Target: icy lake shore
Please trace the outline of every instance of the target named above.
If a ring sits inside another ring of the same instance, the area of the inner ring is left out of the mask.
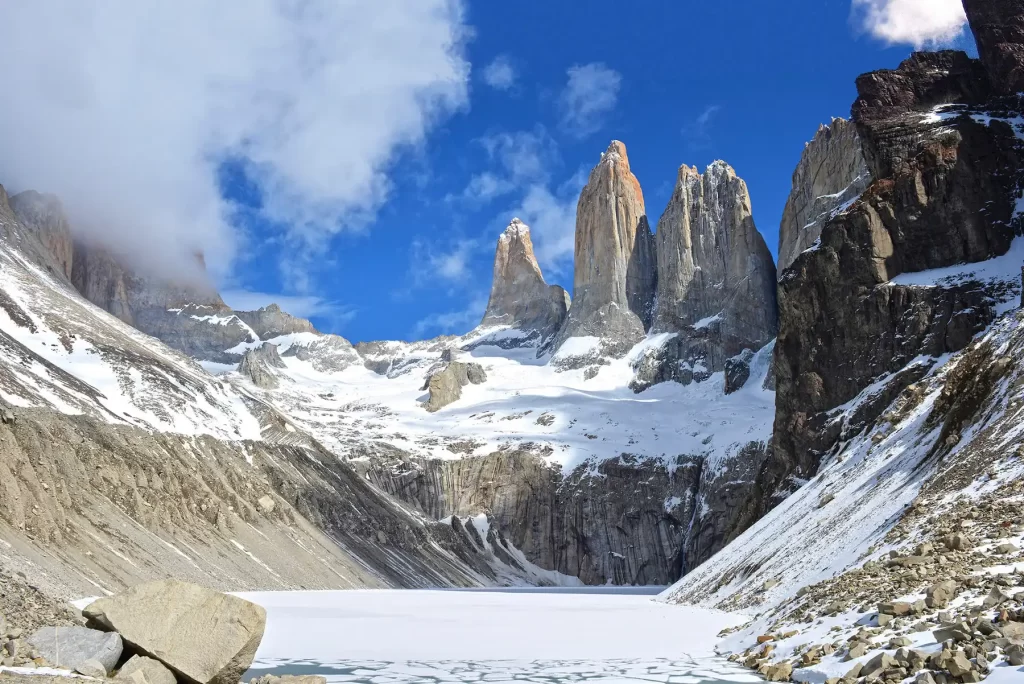
[[[711,610],[673,606],[655,602],[650,590],[612,591],[602,588],[595,590],[399,591],[258,592],[238,594],[267,608],[268,628],[248,677],[263,674],[322,674],[330,681],[386,683],[415,682],[595,681],[606,682],[666,682],[689,684],[718,681],[755,682],[760,679],[714,655],[719,630],[743,621],[739,616]]]

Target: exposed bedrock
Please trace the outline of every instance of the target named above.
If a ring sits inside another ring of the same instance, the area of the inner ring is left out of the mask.
[[[779,233],[778,271],[780,275],[789,267],[799,254],[813,245],[820,235],[824,225],[836,212],[858,197],[870,185],[871,177],[861,149],[861,144],[855,124],[850,120],[836,118],[828,126],[822,125],[812,140],[805,147],[793,176],[791,193],[785,207]]]
[[[601,355],[620,357],[645,335],[652,319],[657,273],[654,238],[647,220],[643,196],[639,181],[631,172],[625,146],[620,141],[613,141],[591,173],[579,200],[576,218],[574,288],[572,303],[567,317],[555,340],[554,349],[571,337],[596,337],[601,339]]]
[[[746,184],[727,163],[719,161],[709,166],[704,173],[685,165],[680,168],[675,189],[657,228],[657,294],[652,333],[669,333],[675,336],[649,348],[635,363],[636,376],[631,386],[639,392],[656,383],[672,380],[686,384],[705,379],[725,369],[728,360],[747,351],[754,352],[769,343],[777,334],[776,271],[772,255],[753,221],[750,197]]]
[[[1007,297],[1006,285],[992,286],[968,280],[921,282],[930,286],[903,285],[897,276],[1003,255],[1018,232],[1014,209],[1021,182],[1022,148],[1015,130],[998,118],[1017,101],[991,101],[989,83],[980,63],[959,52],[917,53],[894,70],[869,73],[856,80],[860,96],[852,109],[874,181],[857,203],[824,226],[818,246],[799,255],[779,283],[780,329],[776,350],[777,402],[773,458],[765,465],[760,496],[766,510],[816,469],[821,458],[841,439],[871,423],[902,388],[918,379],[923,370],[900,372],[915,358],[941,355],[961,349],[996,317],[995,304]],[[884,388],[854,416],[830,415],[833,410],[884,378]],[[958,109],[934,109],[948,104],[963,105]],[[992,109],[991,116],[971,116]]]
[[[534,252],[529,228],[516,217],[499,238],[495,254],[492,288],[488,304],[481,326],[507,326],[518,329],[541,340],[547,339],[561,327],[569,307],[569,296],[561,286],[546,284]]]
[[[597,463],[585,463],[564,476],[560,467],[550,465],[539,455],[523,451],[496,452],[487,456],[443,461],[377,456],[355,462],[378,487],[435,519],[488,513],[505,536],[536,565],[578,577],[588,584],[665,584],[679,578],[686,568],[702,563],[755,521],[756,507],[747,503],[754,478],[768,452],[768,444],[752,443],[730,455],[726,468],[699,456],[678,456],[669,462],[626,455]]]

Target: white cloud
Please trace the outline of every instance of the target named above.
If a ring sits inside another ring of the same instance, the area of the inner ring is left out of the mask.
[[[558,146],[543,126],[537,126],[533,130],[495,133],[476,140],[486,150],[489,161],[497,166],[497,170],[484,171],[472,177],[460,197],[473,202],[482,203],[514,192],[525,185],[545,182],[550,178],[551,168],[559,163]]]
[[[531,227],[531,233],[538,261],[548,281],[558,277],[568,277],[571,286],[575,245],[575,230],[577,207],[579,195],[587,179],[586,170],[580,169],[575,175],[554,190],[545,185],[534,185],[528,188],[519,205],[509,213],[520,218]]]
[[[562,125],[567,131],[580,138],[584,137],[599,130],[603,124],[605,116],[615,108],[621,83],[621,74],[601,63],[572,66],[567,72],[568,82],[561,95],[559,103],[562,115]]]
[[[290,295],[259,292],[241,289],[228,289],[221,292],[222,299],[232,308],[238,311],[251,311],[277,303],[283,311],[300,318],[320,317],[348,321],[355,317],[356,311],[350,307],[338,302],[334,302],[315,296]]]
[[[471,274],[474,254],[478,251],[481,245],[480,240],[470,239],[462,239],[443,246],[419,240],[413,242],[411,250],[411,275],[414,285],[418,287],[455,284],[466,281]]]
[[[713,121],[722,109],[719,105],[709,105],[691,122],[683,126],[682,133],[685,138],[688,145],[694,148],[704,148],[710,146],[711,142],[710,128]]]
[[[467,303],[466,307],[462,310],[431,314],[417,321],[410,333],[410,339],[421,340],[431,335],[454,334],[463,334],[469,331],[479,324],[482,319],[487,306],[488,296],[482,293],[476,293]]]
[[[853,0],[853,11],[863,28],[877,38],[893,44],[908,44],[918,48],[949,44],[962,34],[967,21],[961,0]]]
[[[192,250],[203,249],[213,272],[223,277],[244,239],[230,223],[231,208],[220,195],[218,171],[225,157],[240,160],[262,195],[261,216],[279,227],[293,251],[317,250],[336,232],[365,224],[389,194],[389,169],[401,149],[421,143],[437,120],[466,105],[468,66],[462,58],[464,30],[460,0],[377,0],[371,3],[263,0],[152,0],[146,3],[36,0],[5,6],[0,32],[0,63],[18,66],[5,71],[5,92],[12,94],[0,111],[0,181],[15,190],[32,188],[60,195],[77,229],[147,259],[151,267],[188,264]]]
[[[507,55],[500,55],[484,68],[482,75],[485,83],[491,87],[498,90],[508,90],[515,85],[517,78],[516,71]]]

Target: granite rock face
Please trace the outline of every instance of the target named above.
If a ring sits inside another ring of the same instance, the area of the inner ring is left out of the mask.
[[[862,152],[860,140],[854,122],[837,117],[827,126],[822,125],[811,142],[806,146],[793,176],[792,190],[786,204],[780,228],[778,274],[789,267],[799,254],[812,246],[820,235],[822,228],[835,212],[860,196],[870,183],[871,176]]]
[[[366,477],[380,488],[434,518],[488,514],[498,528],[534,564],[578,577],[588,584],[667,584],[680,576],[684,538],[694,509],[702,459],[681,456],[670,468],[659,460],[643,460],[626,455],[591,466],[584,464],[564,478],[559,467],[549,465],[538,455],[523,451],[512,451],[448,461],[370,457]]]
[[[492,288],[487,308],[481,326],[507,326],[521,330],[543,340],[557,332],[565,319],[569,306],[569,296],[561,286],[546,284],[534,252],[529,227],[515,217],[499,239],[495,254]]]
[[[644,336],[651,323],[657,276],[655,242],[647,220],[643,196],[639,181],[631,172],[625,146],[614,140],[591,173],[578,203],[575,242],[574,288],[572,305],[553,346],[557,349],[567,339],[574,337],[596,337],[601,339],[600,355],[620,357]]]
[[[57,270],[70,279],[74,253],[74,246],[69,223],[59,199],[52,195],[46,195],[33,191],[26,191],[9,198],[9,205],[21,224],[35,231],[49,254],[52,255]]]
[[[1024,91],[1024,4],[1019,0],[963,0],[963,5],[976,40],[980,58],[986,69],[997,92],[1003,94],[1011,94]]]
[[[286,367],[278,352],[278,346],[267,342],[256,348],[250,350],[245,353],[238,369],[241,374],[247,377],[258,387],[265,389],[276,389],[280,384],[272,369]]]
[[[452,361],[443,369],[432,374],[427,381],[425,389],[429,391],[429,396],[425,404],[427,412],[435,412],[456,401],[461,397],[462,388],[470,384],[481,384],[487,381],[486,373],[480,364]]]
[[[696,168],[681,166],[673,195],[657,227],[657,300],[652,332],[676,335],[643,354],[635,364],[636,376],[632,386],[638,392],[658,382],[673,380],[686,384],[704,379],[725,369],[726,360],[746,350],[756,351],[774,339],[777,329],[776,276],[774,261],[765,242],[753,223],[749,193],[745,183],[726,162],[714,162],[702,175]]]
[[[900,275],[1004,255],[1020,227],[1014,211],[1024,168],[1024,148],[1011,126],[998,119],[1008,106],[1020,107],[1020,102],[995,101],[983,65],[958,52],[917,53],[894,70],[869,73],[856,80],[860,97],[852,109],[874,181],[857,203],[825,225],[818,248],[801,253],[780,280],[780,331],[776,350],[777,406],[773,455],[763,471],[761,496],[767,510],[801,480],[814,474],[822,457],[837,443],[871,424],[898,393],[925,373],[929,364],[908,365],[913,359],[959,351],[996,317],[995,305],[1007,296],[999,287],[969,280],[937,281],[925,288],[890,281]],[[881,379],[884,385],[852,415],[834,417],[829,413]]]

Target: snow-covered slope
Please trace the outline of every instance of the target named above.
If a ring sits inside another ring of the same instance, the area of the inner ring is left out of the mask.
[[[253,402],[248,394],[210,375],[190,359],[143,334],[84,300],[61,275],[46,267],[39,250],[33,250],[33,235],[25,233],[9,212],[0,208],[0,397],[10,405],[21,407],[49,407],[66,414],[85,414],[115,424],[131,425],[157,431],[191,435],[206,434],[227,440],[260,439],[260,424],[248,407]]]
[[[655,336],[643,342],[623,359],[610,361],[592,378],[585,369],[560,371],[555,358],[537,355],[534,346],[506,349],[503,343],[518,336],[516,330],[486,327],[463,337],[425,343],[377,343],[364,355],[382,374],[356,364],[335,371],[323,370],[317,348],[321,338],[302,334],[269,339],[279,347],[285,368],[273,369],[279,381],[277,389],[261,390],[235,371],[219,376],[276,407],[301,429],[310,432],[344,458],[366,442],[382,441],[418,457],[450,459],[527,446],[544,452],[547,460],[569,472],[584,462],[594,462],[627,454],[668,460],[680,454],[723,456],[752,441],[769,439],[774,411],[774,393],[762,388],[770,353],[762,353],[744,390],[726,397],[722,372],[705,382],[692,384],[662,383],[638,395],[628,388],[633,376],[632,360],[666,336]],[[461,399],[436,413],[428,413],[422,405],[426,398],[425,381],[431,372],[443,367],[442,352],[455,348],[457,358],[482,364],[488,381],[464,388]],[[586,337],[565,344],[557,354],[588,346]]]

